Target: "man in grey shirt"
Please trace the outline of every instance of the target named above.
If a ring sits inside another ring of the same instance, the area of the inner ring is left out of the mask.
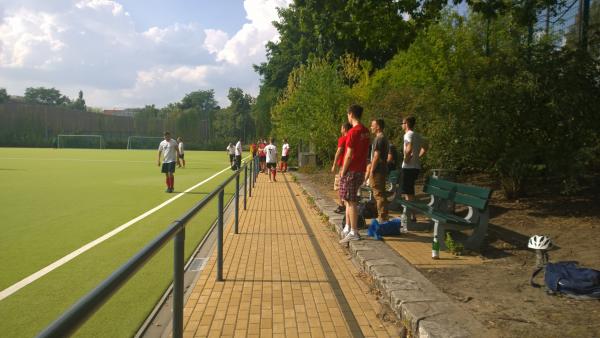
[[[420,134],[413,131],[416,121],[414,117],[410,116],[403,120],[402,127],[405,133],[404,138],[403,150],[404,158],[402,164],[402,176],[400,188],[402,193],[407,201],[411,201],[415,199],[415,183],[421,168],[421,157],[424,156],[428,149]],[[416,221],[414,213],[411,218],[412,221]]]
[[[388,214],[386,194],[386,181],[388,173],[387,161],[389,149],[389,142],[383,132],[384,130],[385,124],[383,119],[377,119],[371,121],[370,131],[375,135],[371,147],[370,165],[367,167],[367,171],[365,175],[371,188],[377,205],[378,217],[378,222],[384,222],[388,220]]]

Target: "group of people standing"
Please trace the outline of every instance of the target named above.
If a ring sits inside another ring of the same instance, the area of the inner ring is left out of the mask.
[[[270,182],[276,182],[276,178],[278,158],[278,152],[275,143],[275,138],[271,137],[268,142],[264,139],[260,139],[255,143],[251,144],[250,149],[253,158],[258,156],[259,162],[259,168],[260,172],[268,174]],[[279,172],[287,172],[288,168],[288,161],[290,149],[290,146],[287,139],[283,139],[283,143],[281,151],[281,159],[279,162]]]
[[[158,166],[161,167],[161,155],[163,159],[161,170],[161,172],[165,174],[167,188],[166,192],[171,194],[174,190],[174,181],[175,165],[185,168],[184,147],[183,139],[179,137],[175,140],[171,138],[171,134],[168,131],[164,133],[164,140],[160,142],[158,149]]]
[[[347,111],[348,122],[342,125],[336,153],[331,171],[339,170],[334,188],[338,188],[341,205],[334,211],[345,214],[346,223],[342,231],[342,243],[361,239],[358,230],[358,215],[359,189],[365,182],[370,186],[377,205],[378,215],[378,220],[382,222],[388,220],[386,183],[389,172],[396,169],[398,158],[395,148],[389,141],[385,135],[385,121],[381,119],[373,119],[370,124],[370,131],[373,136],[372,141],[368,130],[361,122],[363,108],[358,105],[351,105]],[[427,147],[420,135],[413,130],[416,122],[415,117],[407,117],[402,120],[402,128],[404,132],[400,190],[407,200],[413,200],[415,193],[414,186],[421,167],[420,158],[426,154]]]

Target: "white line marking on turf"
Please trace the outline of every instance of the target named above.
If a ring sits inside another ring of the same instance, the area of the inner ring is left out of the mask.
[[[34,273],[0,292],[0,301],[11,295],[57,268],[61,266],[97,245],[110,238],[157,211],[176,200],[185,194],[199,187],[227,170],[230,170],[230,166],[226,168],[197,184],[178,194],[150,210],[142,214],[113,230],[91,242],[88,243],[76,250]]]

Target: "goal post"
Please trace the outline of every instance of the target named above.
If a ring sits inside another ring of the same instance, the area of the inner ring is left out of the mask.
[[[87,135],[65,134],[59,134],[57,137],[57,148],[81,148],[100,149],[104,149],[105,144],[104,139],[102,135]]]
[[[163,137],[141,136],[128,136],[127,147],[128,150],[145,149],[157,149],[159,143],[165,138]]]

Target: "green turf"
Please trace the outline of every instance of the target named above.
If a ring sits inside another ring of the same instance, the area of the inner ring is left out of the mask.
[[[3,189],[0,199],[0,289],[3,289],[174,196],[165,193],[164,177],[156,163],[156,151],[33,149],[0,148],[0,185]],[[227,171],[219,176],[50,273],[0,302],[0,332],[6,337],[28,337],[36,334],[166,228],[168,224],[186,211],[232,173]],[[78,332],[78,336],[113,337],[132,336],[172,279],[172,241],[146,266]],[[175,191],[183,191],[226,167],[228,160],[224,152],[199,152],[187,151],[186,156],[187,168],[176,170]],[[216,215],[216,200],[192,220],[186,230],[186,258],[203,237]],[[229,184],[226,199],[231,197],[234,188]]]

